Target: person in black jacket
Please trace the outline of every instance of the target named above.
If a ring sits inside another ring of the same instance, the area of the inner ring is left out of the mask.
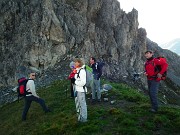
[[[102,73],[101,69],[96,61],[97,60],[93,57],[91,57],[90,60],[91,67],[93,71],[93,76],[92,91],[92,102],[95,102],[96,100],[96,91],[97,93],[97,101],[100,102],[101,101],[101,97],[100,84],[100,78],[102,74]]]

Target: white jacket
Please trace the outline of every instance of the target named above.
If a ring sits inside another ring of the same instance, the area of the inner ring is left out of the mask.
[[[77,73],[75,75],[75,80],[76,78],[75,83],[75,90],[81,92],[87,92],[87,90],[86,86],[84,90],[83,86],[85,86],[86,82],[86,72],[84,68],[85,68],[85,65],[84,65],[81,67],[76,69],[77,71]],[[78,74],[79,72],[79,76],[78,78]],[[79,71],[80,69],[80,73]]]
[[[28,94],[25,96],[32,96],[32,95],[36,97],[39,97],[36,92],[35,87],[34,80],[28,80],[27,84],[26,85],[26,90],[27,92],[31,92],[33,94]]]

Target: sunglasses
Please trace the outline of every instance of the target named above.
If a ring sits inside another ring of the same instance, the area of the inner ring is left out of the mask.
[[[33,75],[31,76],[35,76],[37,75]]]

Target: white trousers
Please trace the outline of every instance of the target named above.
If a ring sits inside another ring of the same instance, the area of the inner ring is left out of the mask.
[[[77,112],[78,117],[78,121],[82,122],[86,122],[87,120],[87,108],[85,96],[85,92],[78,92],[77,90],[77,97],[75,97],[76,110]]]

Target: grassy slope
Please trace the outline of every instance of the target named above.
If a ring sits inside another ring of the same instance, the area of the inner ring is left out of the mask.
[[[59,81],[54,83],[48,88],[42,88],[38,91],[40,96],[45,99],[46,103],[53,111],[49,113],[45,114],[37,103],[33,103],[28,113],[27,121],[23,122],[21,120],[21,115],[23,107],[24,100],[20,100],[20,103],[16,102],[6,105],[0,109],[0,135],[35,135],[39,134],[46,135],[99,135],[145,135],[160,134],[164,135],[175,134],[180,134],[180,109],[171,108],[165,107],[161,107],[157,114],[153,114],[149,112],[150,105],[147,97],[133,89],[132,89],[125,85],[112,83],[113,89],[112,91],[108,92],[108,94],[103,94],[102,97],[108,97],[110,100],[109,102],[104,102],[94,104],[96,105],[91,105],[90,100],[90,95],[87,95],[88,115],[88,123],[78,123],[77,121],[75,107],[73,99],[69,98],[70,93],[68,90],[68,94],[66,98],[66,89],[69,88],[69,81]],[[116,100],[115,104],[111,105],[110,102],[111,100]]]

